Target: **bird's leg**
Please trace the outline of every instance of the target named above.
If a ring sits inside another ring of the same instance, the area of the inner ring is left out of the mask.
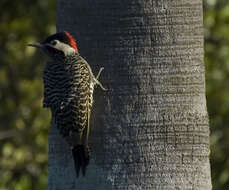
[[[107,91],[107,89],[103,87],[103,85],[99,82],[98,78],[99,79],[101,73],[104,69],[105,68],[101,67],[95,79],[95,84],[99,85],[102,90]]]
[[[104,67],[101,67],[96,77],[97,81],[99,78],[101,73],[104,69]]]
[[[107,91],[107,89],[103,87],[103,85],[96,79],[95,78],[95,83],[100,86],[101,89],[105,91]]]

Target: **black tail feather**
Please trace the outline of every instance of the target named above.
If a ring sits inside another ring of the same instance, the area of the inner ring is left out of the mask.
[[[89,152],[89,148],[84,146],[85,145],[78,145],[74,147],[73,147],[72,151],[75,167],[76,172],[76,176],[79,177],[80,170],[81,168],[83,176],[85,176],[86,172],[86,169],[89,163],[89,156],[90,158]]]

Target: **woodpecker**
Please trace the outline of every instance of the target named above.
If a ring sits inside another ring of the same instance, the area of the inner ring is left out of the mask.
[[[106,90],[99,81],[99,77],[103,69],[102,67],[95,78],[88,63],[80,56],[76,42],[73,36],[68,32],[64,31],[50,36],[43,42],[39,44],[27,44],[30,46],[41,49],[49,57],[51,61],[46,64],[43,75],[44,89],[43,107],[51,109],[52,114],[55,124],[61,135],[67,142],[71,148],[75,166],[76,176],[79,177],[80,169],[84,177],[85,176],[87,165],[88,167],[90,156],[90,149],[88,143],[90,128],[90,118],[93,101],[93,92],[96,85],[100,86],[102,90]]]

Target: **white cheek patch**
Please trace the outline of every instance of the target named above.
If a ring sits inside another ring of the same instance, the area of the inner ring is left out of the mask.
[[[55,46],[53,46],[57,49],[62,51],[62,53],[63,51],[65,55],[69,55],[75,53],[75,49],[70,46],[67,44],[61,42],[57,40],[57,42]]]

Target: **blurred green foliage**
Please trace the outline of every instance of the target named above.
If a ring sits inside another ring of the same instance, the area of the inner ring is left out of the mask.
[[[0,190],[35,190],[46,189],[47,179],[47,142],[50,117],[50,112],[42,109],[42,71],[45,61],[39,52],[32,48],[27,48],[27,43],[43,41],[45,37],[55,32],[56,8],[56,4],[55,0],[22,0],[18,1],[2,0],[0,2],[0,95],[0,185]]]
[[[44,66],[45,60],[41,53],[32,48],[27,47],[28,43],[41,41],[50,34],[55,32],[56,6],[55,0],[23,0],[17,1],[1,0],[0,5],[0,108],[0,178],[0,190],[35,190],[46,189],[47,177],[47,144],[50,115],[49,111],[42,110],[42,70]],[[227,126],[229,123],[229,0],[204,0],[205,49],[206,76],[207,86],[207,96],[211,130],[211,161],[213,185],[214,190],[229,190],[229,127]]]
[[[205,42],[205,58],[206,70],[207,92],[208,109],[210,118],[211,136],[211,160],[212,176],[213,186],[215,190],[229,190],[229,118],[229,0],[205,0],[204,9]]]

